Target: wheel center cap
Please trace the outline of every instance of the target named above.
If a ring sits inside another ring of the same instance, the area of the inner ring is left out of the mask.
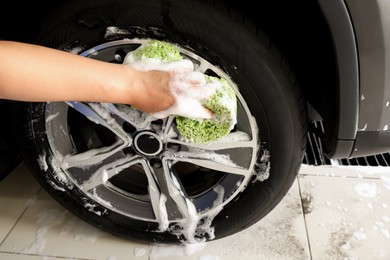
[[[158,137],[155,133],[147,131],[143,131],[145,132],[141,132],[135,136],[134,141],[134,145],[137,151],[147,156],[154,156],[158,154],[162,151],[163,147],[161,140]]]

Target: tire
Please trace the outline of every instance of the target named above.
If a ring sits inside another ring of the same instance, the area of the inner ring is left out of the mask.
[[[254,224],[268,214],[283,198],[293,183],[302,162],[306,143],[306,103],[290,68],[267,36],[258,30],[257,25],[237,11],[218,1],[201,1],[179,0],[173,1],[128,0],[111,2],[103,1],[87,3],[78,0],[75,6],[71,4],[56,11],[43,27],[39,44],[73,52],[85,56],[110,62],[121,62],[125,53],[135,48],[144,40],[151,38],[168,41],[180,46],[181,52],[199,63],[199,71],[229,79],[235,85],[238,99],[238,122],[230,137],[238,136],[240,138],[205,146],[182,142],[179,137],[160,138],[165,129],[175,132],[174,118],[152,121],[143,114],[130,114],[127,106],[116,104],[100,104],[69,102],[41,103],[19,103],[19,136],[25,162],[44,189],[67,209],[92,225],[118,236],[137,241],[168,243],[196,242],[221,238],[232,235]],[[154,154],[147,154],[140,141],[135,145],[123,139],[134,139],[146,130],[153,131],[146,134],[159,142],[162,152]]]
[[[4,180],[22,161],[21,156],[15,144],[14,132],[12,128],[8,125],[9,126],[4,126],[0,128],[0,181]],[[4,122],[12,122],[11,117],[12,119],[11,113],[8,113],[11,101],[0,100],[0,116]]]

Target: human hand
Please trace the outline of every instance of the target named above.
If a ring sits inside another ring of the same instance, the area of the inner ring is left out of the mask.
[[[168,72],[153,70],[144,72],[136,71],[134,72],[140,75],[136,77],[129,78],[136,90],[128,94],[132,101],[131,105],[145,112],[150,113],[158,112],[167,109],[174,104],[175,100],[169,89],[170,74]],[[134,83],[134,78],[138,78],[136,79]]]
[[[153,113],[153,116],[157,118],[163,118],[172,115],[182,116],[191,118],[202,119],[209,119],[213,117],[213,113],[202,105],[202,101],[214,94],[217,88],[217,85],[212,83],[207,83],[204,75],[199,72],[192,71],[188,72],[182,72],[178,73],[174,72],[170,73],[171,77],[169,83],[170,94],[173,96],[175,101],[174,104],[167,109],[159,112]]]
[[[145,72],[142,82],[142,88],[139,92],[133,105],[142,110],[150,113],[157,118],[163,118],[172,115],[177,115],[191,118],[208,119],[212,118],[213,113],[202,105],[202,100],[206,99],[216,92],[217,86],[215,83],[206,83],[205,77],[202,73],[194,71],[194,67],[192,62],[188,60],[183,60],[172,62],[161,62],[154,60],[134,62],[128,65],[138,71]]]

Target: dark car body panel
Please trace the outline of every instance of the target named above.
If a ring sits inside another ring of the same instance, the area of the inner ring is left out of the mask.
[[[317,0],[327,21],[333,38],[337,65],[338,79],[338,95],[339,107],[338,112],[335,116],[337,121],[334,131],[328,138],[327,144],[325,148],[328,157],[333,158],[344,158],[349,157],[353,148],[357,130],[358,118],[359,77],[358,54],[353,26],[346,6],[342,0],[335,0],[331,1],[325,0]]]
[[[390,42],[390,20],[389,16],[386,12],[390,7],[389,1],[380,1],[346,0],[349,11],[351,15],[357,42],[359,57],[359,71],[360,83],[359,106],[359,119],[356,140],[351,156],[354,157],[362,156],[366,154],[376,154],[388,152],[390,147],[390,134],[389,130],[390,120],[390,80],[389,76],[390,70],[389,64],[390,58],[389,50]]]

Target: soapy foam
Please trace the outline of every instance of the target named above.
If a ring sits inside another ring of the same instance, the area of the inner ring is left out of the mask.
[[[169,225],[168,215],[167,211],[166,206],[167,197],[163,194],[160,195],[159,206],[159,220],[158,218],[159,225],[159,229],[160,231],[164,231],[168,229]]]
[[[47,123],[54,119],[55,118],[59,115],[59,112],[56,113],[51,115],[46,118],[45,122]]]
[[[218,194],[217,198],[214,202],[213,207],[215,209],[213,214],[201,219],[196,207],[190,199],[186,198],[176,177],[172,176],[172,182],[173,190],[180,194],[185,200],[186,211],[181,213],[184,213],[184,218],[173,225],[169,226],[168,213],[166,209],[166,203],[167,197],[163,194],[160,195],[160,199],[158,216],[160,216],[157,220],[159,224],[159,231],[161,232],[168,231],[175,235],[179,238],[184,236],[183,245],[199,244],[206,241],[205,234],[208,234],[209,239],[214,239],[214,227],[211,227],[212,221],[222,209],[222,205],[224,194],[224,190],[222,186],[215,186],[214,191]]]
[[[210,240],[214,239],[215,237],[214,231],[215,231],[214,227],[211,226],[213,220],[219,213],[223,208],[222,204],[225,192],[223,186],[219,185],[213,188],[213,191],[217,193],[217,197],[215,201],[213,203],[213,207],[215,210],[213,214],[210,214],[205,217],[200,224],[198,228],[198,235],[205,236],[203,235],[207,234]]]
[[[107,38],[111,36],[124,35],[128,34],[128,31],[123,29],[120,29],[116,27],[112,26],[108,27],[107,27],[104,37]]]
[[[220,84],[214,83],[207,83],[203,74],[194,70],[194,66],[192,62],[186,59],[170,62],[162,62],[158,59],[152,58],[145,58],[141,60],[137,60],[134,56],[134,54],[130,52],[125,58],[123,64],[128,65],[137,70],[142,71],[146,71],[157,70],[169,72],[171,73],[171,79],[169,83],[169,91],[175,100],[175,104],[166,110],[151,114],[157,118],[164,118],[170,115],[179,115],[192,118],[211,118],[212,114],[208,110],[204,108],[201,101],[208,98],[215,93]]]
[[[202,100],[202,105],[215,113],[212,120],[194,120],[194,118],[182,117],[177,117],[176,120],[177,128],[180,133],[191,142],[198,143],[206,143],[220,138],[230,133],[236,123],[236,114],[237,104],[235,93],[225,79],[219,79],[215,77],[206,76],[208,84],[216,84],[217,90],[215,94],[206,99]]]
[[[188,215],[186,217],[184,222],[182,222],[182,226],[183,228],[182,233],[183,235],[186,239],[185,243],[189,243],[192,244],[202,242],[204,242],[204,239],[200,239],[200,240],[196,238],[196,233],[199,220],[199,218],[195,205],[188,199],[186,199],[186,203],[188,211]]]
[[[182,151],[174,153],[168,152],[165,153],[165,156],[173,158],[188,159],[192,160],[191,159],[191,158],[196,159],[200,159],[212,161],[224,165],[237,168],[242,168],[231,160],[230,156],[225,154],[218,154],[213,152],[209,152],[203,151],[199,149],[199,151],[193,152],[188,152]]]
[[[46,153],[44,152],[43,154],[39,155],[38,160],[37,160],[41,170],[45,172],[47,171],[48,167],[46,160]]]
[[[212,80],[212,82],[206,82],[205,75],[198,71],[194,71],[194,65],[189,59],[181,59],[179,53],[171,48],[167,43],[158,43],[153,41],[149,41],[137,48],[137,50],[128,53],[125,58],[123,64],[130,66],[135,69],[141,71],[157,70],[171,72],[171,80],[169,84],[170,92],[175,100],[175,104],[166,110],[152,114],[157,118],[163,118],[172,115],[182,116],[195,119],[212,119],[212,113],[202,105],[202,101],[206,100],[219,90],[223,91],[221,88],[221,83],[217,80]],[[235,112],[236,104],[235,99],[226,101],[222,99],[220,103],[231,111],[231,130],[236,122],[236,116]],[[159,58],[149,58],[154,56],[154,50]],[[143,53],[142,53],[144,48],[150,48]],[[161,60],[160,56],[167,60]],[[149,56],[148,51],[152,52]]]

